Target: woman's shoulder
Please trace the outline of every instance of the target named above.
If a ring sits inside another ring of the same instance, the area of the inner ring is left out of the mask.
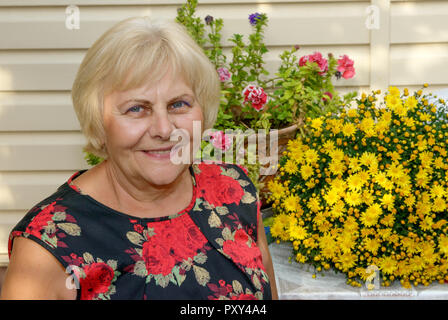
[[[11,231],[8,248],[10,253],[12,249],[12,241],[14,237],[21,236],[27,237],[42,243],[47,247],[54,248],[64,244],[59,240],[62,234],[56,234],[61,230],[69,234],[74,235],[79,233],[76,218],[73,214],[74,210],[68,213],[67,209],[79,204],[81,200],[78,192],[68,183],[78,172],[63,184],[52,194],[39,202],[30,209],[16,225]]]

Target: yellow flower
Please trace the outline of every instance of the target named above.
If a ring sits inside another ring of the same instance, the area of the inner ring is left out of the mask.
[[[314,172],[313,168],[310,165],[306,164],[308,165],[303,165],[300,170],[301,175],[304,180],[308,180],[314,173]]]
[[[390,86],[388,90],[389,94],[389,95],[394,96],[400,96],[400,91],[397,87],[393,86]]]
[[[387,171],[387,175],[394,179],[398,179],[404,175],[403,168],[402,164],[398,165],[395,163],[393,163],[389,168]]]
[[[368,207],[362,214],[360,219],[363,224],[368,227],[374,226],[377,222],[379,217],[382,213],[382,210],[380,205],[376,203],[374,203],[374,204]]]
[[[413,118],[406,117],[402,119],[404,123],[407,127],[413,127],[415,124],[415,122]]]
[[[392,194],[388,193],[387,193],[382,197],[381,202],[381,204],[387,207],[388,210],[392,210],[394,208],[394,204],[395,198]]]
[[[341,255],[338,260],[340,262],[341,266],[341,271],[342,269],[345,273],[347,271],[354,266],[358,259],[358,256],[352,253],[348,252]]]
[[[380,242],[375,237],[374,239],[370,238],[365,238],[363,242],[364,248],[368,251],[376,255],[378,252],[379,247],[380,249]]]
[[[367,135],[367,136],[371,136],[374,135],[375,131],[375,124],[374,120],[370,117],[366,117],[360,122],[359,126],[360,130],[364,131]]]
[[[358,115],[358,111],[354,108],[352,108],[347,111],[347,115],[352,118],[357,117]]]
[[[447,207],[447,205],[446,201],[442,198],[436,198],[434,201],[432,210],[435,212],[442,212],[446,211]]]
[[[438,247],[441,253],[447,257],[448,257],[448,236],[447,236],[443,234],[439,236],[438,243]]]
[[[430,216],[426,216],[420,223],[419,225],[421,229],[425,231],[432,230],[433,220]]]
[[[331,163],[329,165],[329,169],[332,174],[337,175],[341,175],[345,172],[345,168],[344,164],[340,161],[331,161]]]
[[[433,153],[428,151],[424,151],[419,154],[419,156],[421,163],[424,168],[427,168],[431,166],[433,159]]]
[[[333,141],[331,140],[326,140],[323,145],[323,151],[328,154],[335,149],[335,145]]]
[[[405,107],[408,109],[412,111],[413,110],[417,107],[418,102],[416,98],[414,96],[410,96],[406,99],[405,103]]]
[[[393,227],[395,220],[395,218],[393,214],[388,214],[390,215],[386,215],[382,220],[381,218],[381,223],[385,225],[385,226],[392,227]]]
[[[442,185],[441,185],[436,184],[431,187],[431,198],[439,198],[444,197],[447,193],[445,189]]]
[[[312,164],[316,163],[319,159],[319,156],[317,151],[311,148],[304,153],[304,157],[306,162]]]
[[[280,214],[276,216],[275,215],[273,222],[273,223],[270,229],[271,235],[274,237],[279,238],[284,241],[289,240],[288,233],[284,230],[289,227],[290,220],[288,215],[284,214]]]
[[[286,211],[290,212],[294,212],[294,213],[298,211],[300,205],[299,204],[300,199],[298,196],[294,195],[291,195],[287,197],[286,198],[283,202],[283,205]]]
[[[289,230],[289,234],[291,238],[298,240],[302,240],[306,238],[307,238],[308,235],[306,229],[300,226],[293,224],[295,225],[290,226]]]
[[[272,180],[268,182],[268,189],[272,192],[272,196],[277,199],[279,199],[286,193],[286,189],[281,183]]]
[[[318,198],[317,197],[313,197],[311,198],[310,198],[307,204],[307,207],[313,212],[317,212],[321,209],[320,204],[320,202]]]
[[[353,207],[360,205],[362,202],[362,200],[361,193],[357,192],[358,191],[354,191],[352,192],[347,192],[345,195],[345,199],[347,203],[348,204]]]
[[[381,271],[386,274],[393,274],[397,268],[397,261],[393,258],[389,256],[387,257],[381,258],[380,261],[379,266]]]
[[[354,124],[350,123],[345,123],[342,128],[342,132],[344,136],[350,137],[354,135],[356,131],[356,128]]]
[[[387,97],[386,95],[386,106],[391,110],[395,112],[396,112],[397,109],[401,109],[403,107],[403,103],[399,96],[392,95],[388,95]]]
[[[331,188],[323,197],[327,204],[331,206],[337,202],[340,198],[340,196],[338,190],[334,188]]]
[[[365,152],[361,155],[360,159],[360,163],[365,166],[369,167],[373,165],[373,164],[377,164],[378,162],[377,158],[375,154],[370,152]]]
[[[298,171],[298,167],[297,163],[293,160],[292,159],[288,159],[284,166],[284,170],[289,174],[294,174]]]

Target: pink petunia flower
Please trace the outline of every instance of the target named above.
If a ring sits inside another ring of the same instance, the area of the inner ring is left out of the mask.
[[[217,69],[218,74],[219,74],[220,80],[221,82],[225,82],[231,79],[231,74],[227,68],[221,67]]]
[[[339,71],[344,79],[348,79],[352,78],[355,74],[354,63],[354,61],[350,59],[347,55],[343,55],[339,60],[338,58],[338,64],[337,71]]]
[[[321,75],[325,74],[328,70],[328,60],[322,57],[322,54],[319,52],[315,52],[314,54],[310,55],[302,56],[299,61],[299,66],[304,66],[308,62],[312,63],[313,62],[317,63],[317,64],[321,71],[321,72],[318,73]]]
[[[251,102],[252,106],[255,110],[260,111],[265,105],[267,101],[267,95],[264,90],[263,88],[253,85],[249,85],[244,88],[242,93],[244,97],[244,103]]]
[[[222,131],[214,131],[210,136],[210,140],[215,148],[223,150],[228,150],[232,145],[232,139],[233,138],[228,135],[227,135]]]

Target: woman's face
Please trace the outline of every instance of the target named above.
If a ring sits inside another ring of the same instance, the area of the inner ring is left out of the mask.
[[[161,81],[151,85],[146,85],[136,89],[112,93],[104,97],[104,113],[103,117],[106,139],[106,146],[109,160],[128,179],[158,185],[166,185],[171,183],[190,165],[185,163],[175,164],[170,159],[170,148],[177,144],[177,141],[170,141],[170,136],[176,128],[188,131],[191,147],[193,139],[193,121],[200,121],[202,129],[203,121],[202,111],[191,88],[185,82],[182,77],[176,76],[168,72]]]

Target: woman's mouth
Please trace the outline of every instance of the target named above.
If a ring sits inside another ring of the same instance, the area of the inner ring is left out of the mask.
[[[173,148],[173,146],[169,146],[171,147],[153,149],[149,150],[143,150],[144,153],[148,156],[152,158],[159,159],[170,159],[170,155]]]

